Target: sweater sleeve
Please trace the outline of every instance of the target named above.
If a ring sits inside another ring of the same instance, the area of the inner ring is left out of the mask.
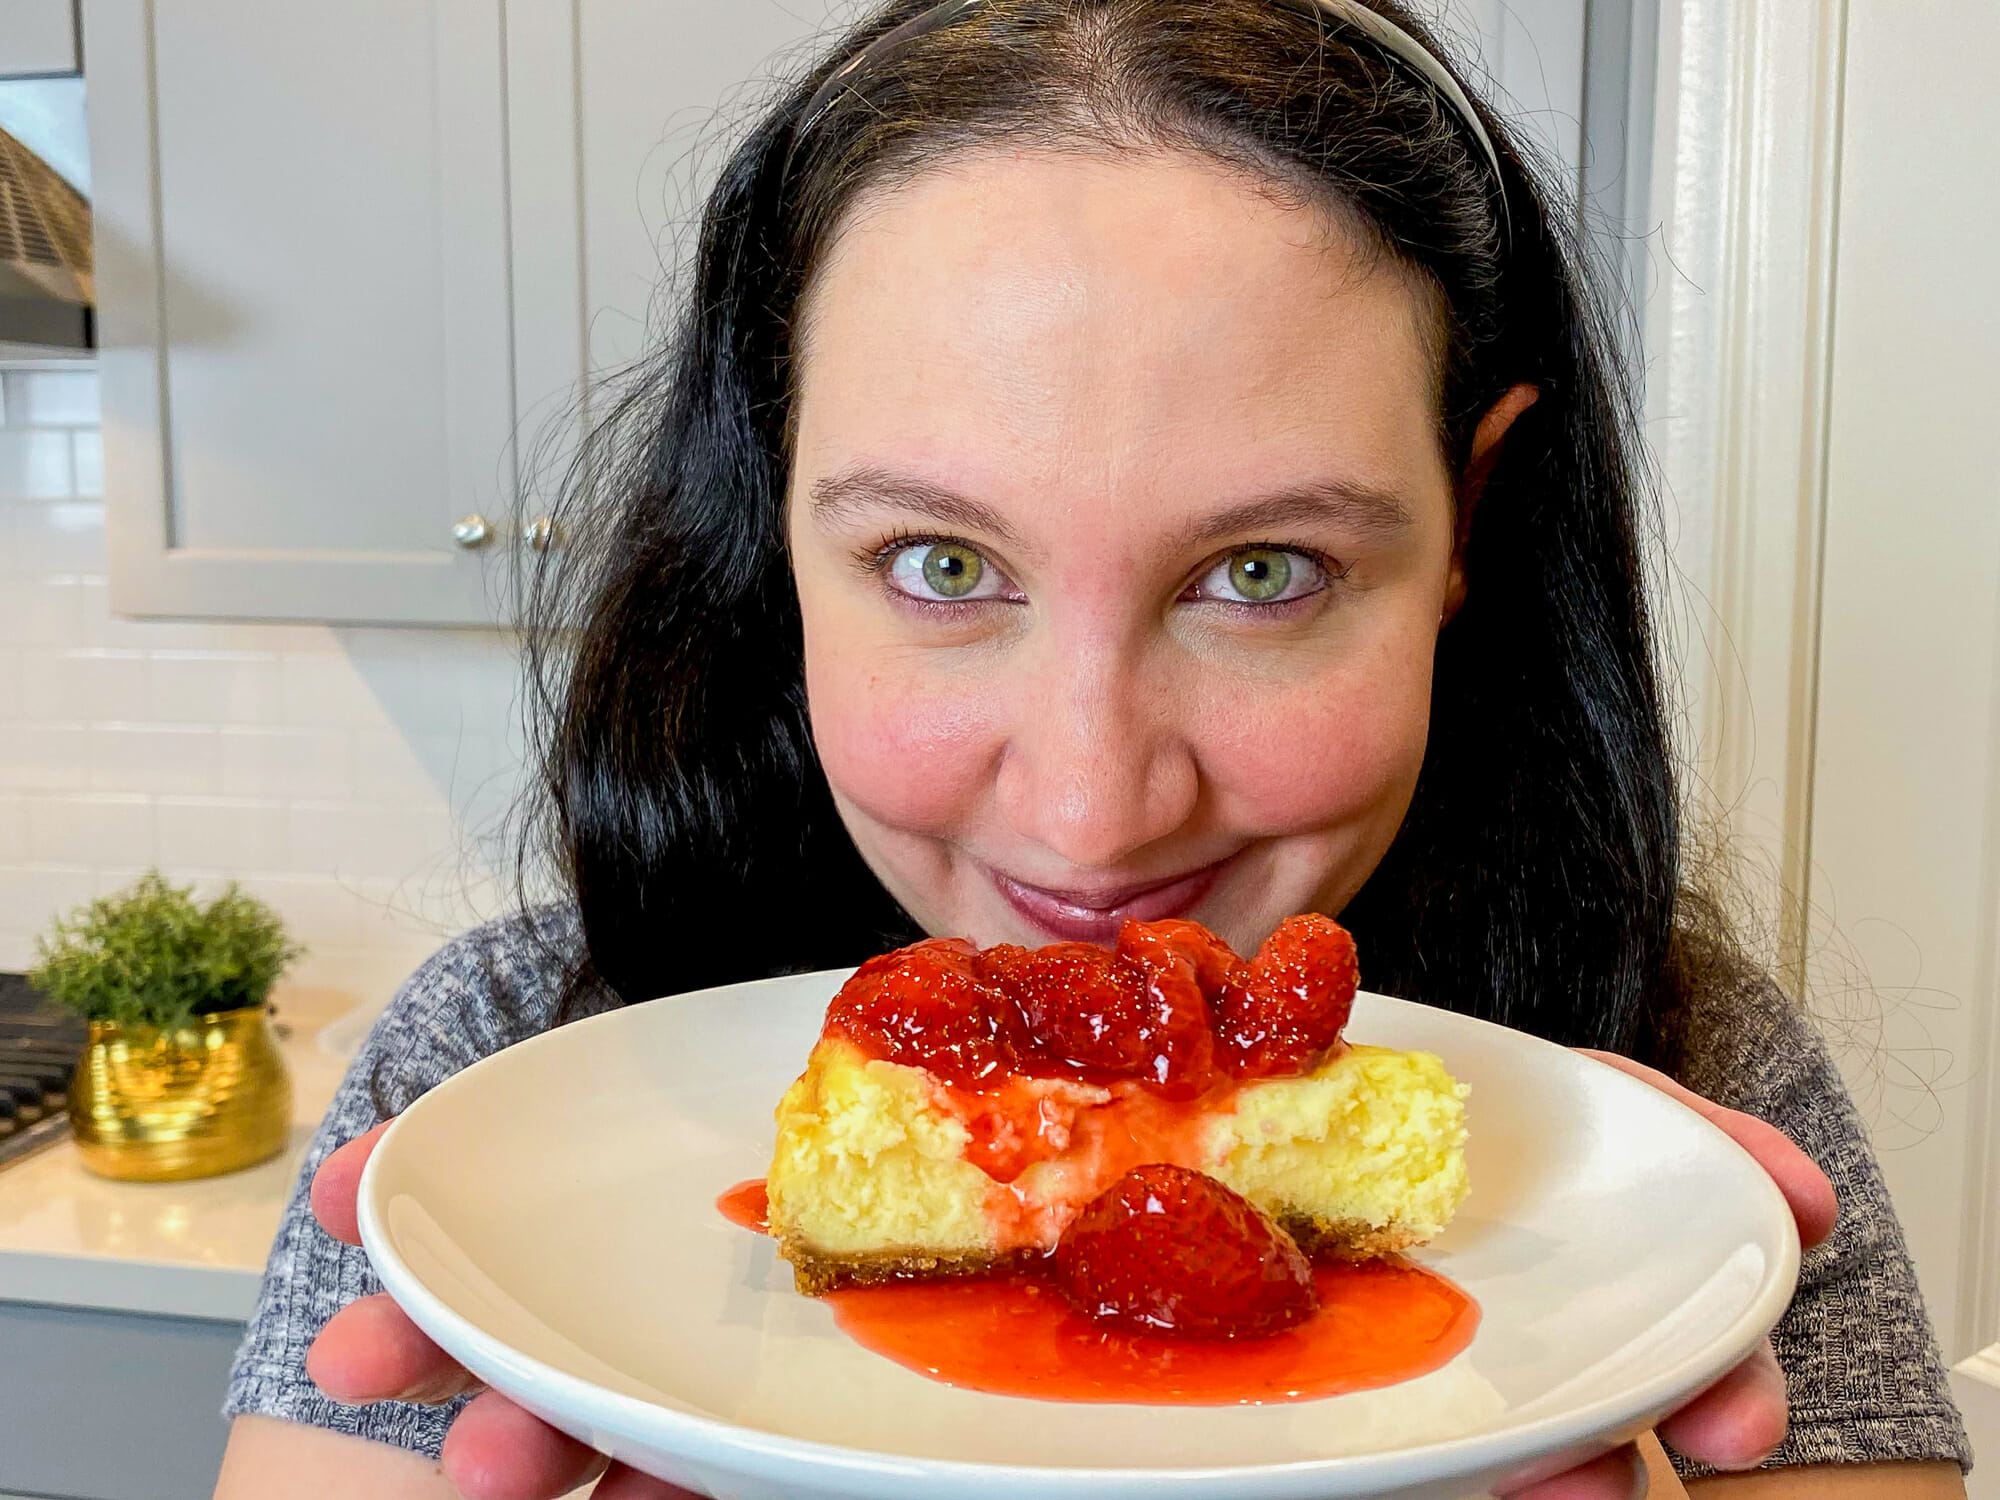
[[[1969,1470],[1971,1449],[1928,1318],[1907,1245],[1859,1113],[1822,1035],[1778,987],[1766,981],[1737,991],[1690,1033],[1707,1039],[1682,1060],[1681,1082],[1718,1103],[1758,1116],[1780,1129],[1828,1174],[1840,1213],[1832,1236],[1804,1254],[1797,1292],[1771,1338],[1787,1384],[1791,1415],[1787,1437],[1767,1466],[1949,1459]],[[1677,1468],[1690,1477],[1714,1471],[1676,1457]]]
[[[379,1018],[346,1074],[309,1147],[270,1254],[258,1300],[232,1369],[223,1413],[266,1415],[357,1435],[435,1456],[464,1398],[444,1406],[384,1401],[361,1407],[341,1405],[322,1394],[304,1372],[305,1353],[323,1325],[341,1306],[381,1290],[363,1250],[333,1240],[311,1214],[307,1193],[318,1166],[333,1150],[407,1107],[419,1096],[472,1062],[547,1028],[553,1021],[565,948],[576,941],[574,924],[566,914],[495,922],[453,941],[418,969]]]

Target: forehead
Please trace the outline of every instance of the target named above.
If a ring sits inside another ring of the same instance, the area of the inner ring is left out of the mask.
[[[963,491],[999,497],[1025,489],[1069,498],[1219,495],[1329,477],[1404,493],[1449,486],[1438,444],[1430,304],[1401,269],[1318,210],[1289,206],[1223,166],[1179,154],[1097,155],[999,151],[964,157],[862,201],[815,278],[801,332],[796,469],[807,473],[856,460],[913,468]]]

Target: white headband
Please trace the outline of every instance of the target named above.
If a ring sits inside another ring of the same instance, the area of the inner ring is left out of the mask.
[[[1381,48],[1417,72],[1449,103],[1479,144],[1493,172],[1505,225],[1506,198],[1498,153],[1472,102],[1444,64],[1415,38],[1387,18],[1356,0],[1273,0],[1277,4],[1311,18],[1330,18],[1358,28]],[[949,24],[986,0],[944,0],[881,35],[829,75],[809,101],[793,134],[795,146],[822,116],[852,76],[871,61],[904,42]]]

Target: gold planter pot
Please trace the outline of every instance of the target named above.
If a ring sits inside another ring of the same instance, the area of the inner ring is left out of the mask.
[[[253,1165],[280,1152],[288,1139],[291,1111],[291,1083],[261,1006],[197,1015],[173,1030],[91,1021],[87,1046],[70,1086],[68,1108],[75,1139],[85,1166],[102,1176],[133,1181],[172,1181],[211,1176]]]

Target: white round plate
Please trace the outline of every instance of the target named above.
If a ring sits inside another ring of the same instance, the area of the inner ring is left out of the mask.
[[[984,1395],[944,1386],[858,1347],[836,1329],[826,1306],[795,1294],[769,1240],[723,1221],[716,1196],[767,1167],[775,1101],[800,1070],[843,971],[749,983],[630,1007],[549,1032],[479,1062],[419,1099],[379,1142],[360,1184],[363,1243],[386,1289],[436,1342],[482,1379],[559,1428],[631,1465],[724,1500],[897,1500],[902,1497],[1110,1500],[1118,1496],[1460,1499],[1500,1480],[1627,1439],[1728,1370],[1776,1323],[1794,1290],[1800,1246],[1781,1194],[1745,1152],[1699,1116],[1624,1074],[1518,1032],[1392,999],[1360,995],[1348,1032],[1356,1041],[1435,1051],[1468,1084],[1472,1195],[1446,1233],[1416,1256],[1475,1296],[1484,1314],[1472,1346],[1439,1371],[1399,1385],[1319,1401],[1232,1407],[1073,1404]]]

